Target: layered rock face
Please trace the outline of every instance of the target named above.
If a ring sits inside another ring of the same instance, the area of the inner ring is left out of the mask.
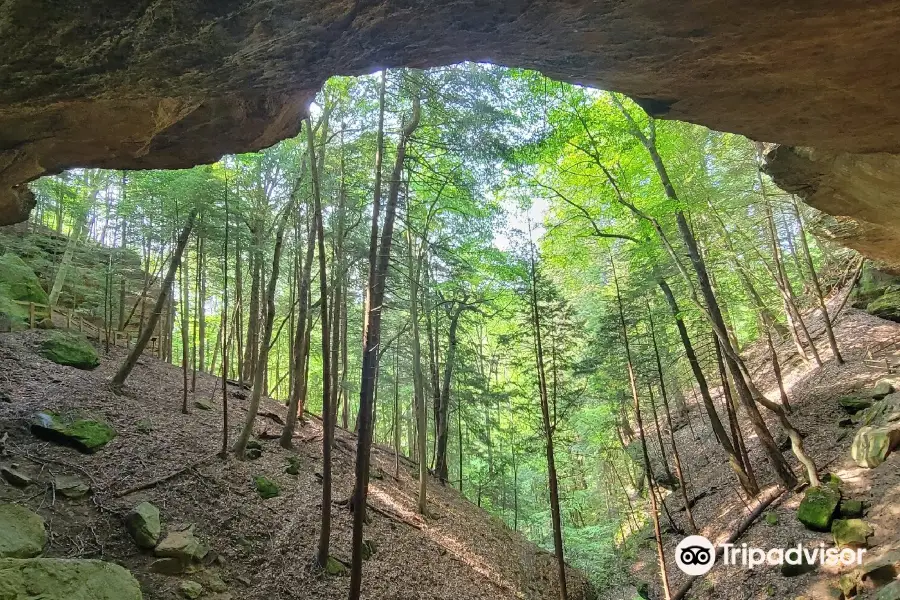
[[[626,92],[657,116],[686,120],[772,142],[815,148],[815,153],[866,163],[871,152],[900,153],[900,47],[896,42],[900,16],[897,2],[861,3],[825,0],[803,8],[777,1],[710,0],[682,4],[657,0],[501,0],[324,0],[154,0],[51,3],[39,0],[8,0],[0,5],[0,224],[24,220],[33,201],[22,183],[73,166],[128,168],[185,167],[217,159],[223,153],[260,149],[295,133],[312,95],[331,74],[360,74],[385,66],[430,66],[470,59],[538,69],[554,77]],[[848,212],[869,202],[878,211],[883,197],[871,199],[865,189],[837,209]],[[817,183],[833,178],[838,188],[845,175],[828,164],[816,163],[823,173]]]

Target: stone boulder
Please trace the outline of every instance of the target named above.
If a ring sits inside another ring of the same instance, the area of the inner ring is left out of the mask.
[[[831,529],[835,544],[839,548],[866,548],[868,543],[867,540],[874,534],[874,530],[864,521],[860,519],[835,519]]]
[[[849,598],[863,591],[875,590],[891,583],[900,575],[900,551],[891,551],[876,559],[867,560],[864,564],[853,571],[841,576],[840,585],[845,597]]]
[[[68,475],[58,475],[53,482],[57,493],[66,498],[73,499],[81,498],[91,493],[91,488],[89,484],[77,477]]]
[[[142,600],[142,594],[138,583],[131,573],[119,565],[97,560],[81,560],[46,558],[0,559],[0,598],[8,600]]]
[[[333,556],[329,556],[324,569],[325,573],[332,576],[342,576],[348,574],[349,570],[346,564]]]
[[[16,302],[32,302],[45,305],[49,304],[48,295],[43,289],[38,278],[33,270],[18,256],[12,253],[6,253],[0,257],[0,310],[8,322],[1,328],[7,331],[20,328],[28,324],[29,314],[28,307]]]
[[[59,444],[70,446],[84,453],[94,453],[105,445],[117,435],[115,430],[108,424],[102,421],[87,419],[77,419],[66,415],[62,415],[49,411],[43,411],[34,415],[31,424],[31,433],[39,438]]]
[[[169,532],[163,540],[159,542],[154,551],[155,555],[162,558],[173,558],[179,560],[183,565],[187,565],[193,562],[199,562],[205,557],[208,551],[207,549],[194,534],[193,525],[186,529],[179,531],[175,531]]]
[[[88,370],[96,368],[100,363],[96,350],[84,335],[69,331],[55,331],[46,337],[40,346],[40,354],[45,358],[55,363],[66,366],[71,366],[79,369]]]
[[[125,524],[128,531],[137,546],[144,549],[152,549],[157,545],[161,532],[160,514],[158,508],[149,502],[141,502],[125,516]]]
[[[862,518],[864,511],[863,501],[843,499],[840,504],[839,509],[839,513],[842,518]]]
[[[840,492],[827,485],[825,486],[811,487],[807,489],[798,509],[797,514],[798,520],[810,529],[818,531],[828,531],[841,499]]]
[[[877,381],[874,387],[866,391],[866,395],[876,400],[880,400],[895,391],[894,386],[892,381],[887,379],[882,379]]]
[[[47,541],[43,518],[23,506],[12,504],[0,504],[0,559],[12,558],[21,559],[31,558],[40,555]],[[0,598],[7,598],[0,592]]]
[[[856,396],[844,396],[838,399],[838,402],[841,408],[849,414],[855,414],[872,407],[874,402],[872,398],[867,398]]]
[[[896,425],[878,427],[864,426],[858,431],[851,445],[851,456],[858,466],[866,468],[875,468],[884,462],[890,453],[900,442],[900,425]]]
[[[869,303],[866,308],[866,311],[875,316],[885,319],[895,321],[900,321],[900,291],[888,291],[885,294]]]
[[[15,468],[3,466],[4,467],[0,467],[0,477],[12,485],[20,488],[24,488],[34,483],[31,477]]]
[[[254,478],[254,484],[257,492],[262,499],[270,499],[280,495],[280,489],[276,483],[264,476],[258,476]]]
[[[196,600],[203,594],[204,590],[202,585],[193,581],[183,581],[179,587],[179,591],[181,595],[189,600]]]
[[[900,581],[894,581],[879,590],[875,596],[875,600],[900,600]]]

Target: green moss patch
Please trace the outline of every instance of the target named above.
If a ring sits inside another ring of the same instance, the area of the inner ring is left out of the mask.
[[[900,291],[891,290],[881,296],[868,304],[866,311],[875,316],[885,319],[895,321],[900,321]]]
[[[41,344],[40,353],[43,357],[55,363],[66,366],[70,366],[81,369],[90,370],[98,366],[100,362],[96,351],[91,343],[83,335],[65,331],[58,331],[50,334]]]
[[[254,484],[259,495],[264,499],[268,499],[276,497],[280,495],[280,489],[276,483],[264,476],[258,476],[254,478]]]
[[[74,600],[142,600],[140,586],[131,573],[119,565],[97,560],[83,560],[48,558],[19,559],[0,559],[0,598],[9,599]]]
[[[826,485],[818,487],[811,487],[807,489],[798,509],[797,514],[797,519],[808,528],[819,531],[828,531],[840,500],[840,492]]]
[[[10,299],[20,301],[47,305],[49,301],[48,294],[44,291],[36,274],[20,257],[11,253],[7,253],[0,257],[0,293]]]
[[[44,411],[36,414],[32,419],[31,428],[32,435],[59,444],[73,447],[84,453],[91,453],[95,452],[112,440],[118,433],[108,424],[101,421],[85,419],[74,419],[49,411]]]

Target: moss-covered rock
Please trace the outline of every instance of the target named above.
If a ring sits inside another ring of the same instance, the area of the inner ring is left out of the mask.
[[[900,291],[891,289],[884,294],[867,305],[866,311],[875,316],[894,321],[900,321]]]
[[[894,581],[880,589],[875,597],[875,600],[900,600],[900,581]]]
[[[777,513],[769,511],[765,513],[764,518],[765,522],[770,526],[774,526],[778,525],[779,521]]]
[[[894,425],[886,427],[863,426],[857,433],[851,445],[851,456],[858,466],[866,468],[875,468],[884,462],[890,453],[900,442],[900,427]]]
[[[0,331],[12,331],[26,328],[29,320],[29,308],[16,302],[32,302],[45,305],[49,304],[47,293],[43,289],[35,272],[19,257],[12,253],[7,253],[0,256],[0,322]]]
[[[48,294],[44,291],[36,274],[20,257],[12,253],[6,253],[0,257],[0,294],[12,300],[48,305],[49,301]]]
[[[821,482],[835,490],[839,490],[843,483],[840,477],[832,473],[827,473],[821,478]]]
[[[832,525],[832,533],[834,540],[836,546],[840,548],[862,548],[867,546],[867,539],[874,534],[873,529],[864,521],[860,519],[835,519]]]
[[[137,546],[146,549],[152,549],[157,545],[161,532],[160,514],[158,508],[149,502],[141,502],[125,516],[125,524],[128,531]]]
[[[292,475],[298,475],[300,471],[302,465],[301,461],[299,457],[295,455],[290,455],[287,459],[287,465],[284,470],[285,473]]]
[[[88,370],[96,368],[100,362],[96,350],[84,335],[68,331],[55,331],[47,336],[40,346],[40,355],[57,364]]]
[[[861,518],[863,515],[864,509],[862,501],[856,500],[845,500],[847,499],[841,501],[839,508],[839,513],[842,518]]]
[[[0,600],[143,600],[139,585],[129,571],[118,565],[98,560],[78,560],[47,558],[26,559],[0,559]]]
[[[187,565],[193,562],[200,562],[206,555],[208,550],[194,534],[193,527],[190,527],[184,530],[169,532],[163,540],[159,542],[154,551],[155,556],[166,558],[173,558],[179,560],[183,565]]]
[[[840,493],[836,490],[826,485],[826,486],[811,487],[807,489],[798,509],[797,514],[797,519],[808,528],[819,531],[828,531],[840,500]]]
[[[268,499],[276,497],[280,495],[280,489],[276,483],[264,476],[256,476],[254,479],[254,484],[258,494],[264,499]]]
[[[73,447],[84,453],[91,453],[95,452],[111,441],[118,434],[111,426],[103,421],[87,419],[76,419],[49,411],[43,411],[38,413],[33,417],[31,425],[31,432],[37,437],[56,443]]]
[[[332,556],[329,556],[324,571],[325,569],[326,574],[334,576],[340,576],[348,573],[348,568],[343,562]]]
[[[873,398],[865,398],[857,396],[844,396],[839,398],[838,402],[842,409],[849,414],[855,414],[863,410],[870,408],[873,404]]]
[[[185,581],[180,584],[179,591],[181,595],[189,600],[197,600],[203,593],[204,589],[202,585],[193,581]]]
[[[363,560],[369,560],[376,554],[377,550],[377,543],[373,540],[364,540],[362,546],[362,554]]]
[[[47,540],[43,518],[23,506],[12,504],[0,504],[0,558],[14,558],[23,559],[30,558],[40,555]],[[5,598],[1,592],[0,598]]]

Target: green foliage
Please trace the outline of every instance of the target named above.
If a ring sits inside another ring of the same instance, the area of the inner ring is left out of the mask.
[[[709,381],[717,381],[717,365],[709,347],[710,328],[695,297],[695,282],[686,279],[660,241],[668,238],[675,256],[685,255],[673,214],[681,210],[695,234],[731,331],[743,346],[760,338],[762,311],[784,324],[766,212],[772,210],[777,247],[801,309],[813,305],[806,267],[796,256],[802,230],[792,199],[759,174],[757,147],[747,139],[683,123],[653,120],[627,99],[596,90],[554,82],[536,73],[466,63],[427,71],[393,70],[386,73],[385,142],[379,197],[383,205],[392,185],[400,201],[384,303],[374,440],[414,456],[415,433],[410,282],[415,280],[427,410],[427,463],[434,463],[435,411],[446,379],[448,390],[449,481],[472,501],[545,548],[552,548],[546,444],[548,433],[555,444],[567,557],[602,586],[625,582],[628,562],[641,547],[648,514],[642,455],[637,449],[614,275],[618,278],[641,402],[663,419],[662,389],[674,416],[683,411],[694,382],[671,311],[658,290],[660,277],[667,279]],[[190,277],[178,280],[161,328],[164,358],[181,364],[182,327],[186,325],[188,366],[243,380],[240,367],[253,360],[264,303],[259,300],[271,269],[276,223],[291,205],[275,297],[275,323],[268,364],[267,394],[284,402],[298,384],[290,372],[303,263],[312,231],[311,166],[304,133],[259,152],[224,157],[215,164],[176,171],[114,172],[81,168],[35,182],[37,225],[81,238],[61,301],[86,308],[106,325],[166,269],[176,235],[192,206],[200,213],[182,265]],[[328,290],[340,284],[346,305],[347,356],[338,348],[339,420],[353,428],[361,363],[359,354],[376,175],[374,171],[381,73],[368,76],[332,78],[313,102],[311,116],[322,199]],[[314,256],[307,410],[321,415],[323,378],[320,334],[318,256]],[[32,238],[15,247],[48,288],[57,271],[50,256],[62,255],[67,239],[51,235],[47,248],[35,253]],[[531,293],[537,294],[550,408],[549,431],[540,415]],[[421,95],[421,122],[411,141],[399,181],[390,181],[399,132],[409,118],[413,93]],[[816,269],[840,274],[842,257],[831,247],[807,235]],[[641,137],[652,136],[676,194],[668,194]],[[223,366],[220,333],[228,322],[228,361]],[[451,322],[456,322],[454,359],[449,366]],[[260,494],[271,494],[269,479],[255,479]],[[656,472],[663,460],[654,446],[650,462]],[[663,373],[657,372],[652,340],[657,341]],[[801,216],[808,222],[816,215],[803,206]],[[136,308],[131,323],[143,322],[142,310]],[[295,461],[286,470],[300,472]]]

